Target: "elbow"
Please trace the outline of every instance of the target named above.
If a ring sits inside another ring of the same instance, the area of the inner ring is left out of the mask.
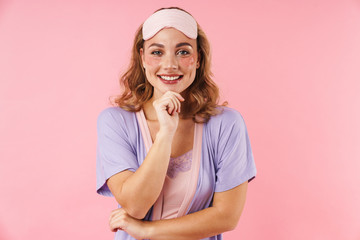
[[[239,221],[233,221],[228,219],[226,220],[225,221],[225,222],[223,226],[222,232],[232,231],[236,229],[238,222]]]
[[[221,222],[223,223],[222,227],[222,231],[224,232],[231,231],[235,230],[238,224],[240,216],[237,215],[232,213],[228,213],[230,214],[226,214],[222,215]]]
[[[227,225],[226,226],[226,230],[224,231],[231,231],[235,230],[238,224],[238,221],[231,220],[233,221],[228,221]]]
[[[136,219],[142,220],[143,219],[144,219],[148,211],[149,210],[143,209],[125,209],[126,212],[132,217]]]
[[[135,203],[131,204],[126,203],[128,202],[122,201],[116,197],[116,199],[118,203],[126,212],[128,214],[132,217],[140,220],[144,219],[150,208],[147,208],[144,206],[137,205],[133,204]]]

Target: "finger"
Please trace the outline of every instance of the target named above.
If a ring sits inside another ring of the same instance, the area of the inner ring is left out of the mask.
[[[180,94],[175,92],[170,92],[172,93],[171,95],[175,101],[176,105],[175,111],[179,113],[181,108],[181,102],[183,102],[185,100]]]
[[[179,99],[178,98],[174,99],[176,100],[177,106],[177,112],[180,113],[181,105],[181,103]]]
[[[128,215],[125,210],[120,210],[116,213],[118,214],[113,215],[110,219],[109,221],[110,223],[113,222],[120,222],[128,216]]]
[[[114,232],[118,231],[119,230],[123,230],[119,227],[116,227],[115,224],[111,224],[113,225],[109,225],[111,231]]]
[[[172,115],[173,111],[174,111],[174,107],[168,107],[167,110],[168,114],[171,115]]]
[[[172,112],[173,112],[175,107],[174,104],[173,100],[172,100],[171,96],[166,96],[166,97],[162,99],[160,103],[159,104],[163,107],[161,107],[162,109],[167,111],[170,116]]]
[[[167,94],[171,95],[175,95],[176,97],[177,98],[181,101],[185,101],[185,100],[181,95],[180,93],[175,92],[171,91],[167,91],[164,95],[169,95]]]
[[[180,93],[172,92],[174,96],[175,95],[178,100],[179,98],[179,101],[184,102],[182,101],[186,101],[185,100],[181,95]]]
[[[185,100],[178,92],[177,95],[176,95],[181,102],[185,101]]]
[[[174,104],[176,112],[177,110],[178,112],[180,105],[181,107],[181,103],[177,95],[176,96],[177,92],[176,94],[171,94],[171,98]],[[179,96],[181,96],[180,94]]]
[[[109,226],[111,231],[116,232],[118,229],[123,230],[122,228],[124,223],[124,218],[122,213],[121,213],[119,214],[118,214],[112,217],[109,222]]]
[[[178,104],[176,98],[172,97],[170,99],[172,107],[171,112],[168,113],[171,115],[176,111],[178,111]]]
[[[117,232],[119,230],[123,230],[123,229],[114,225],[112,226],[110,226],[110,230],[113,232]]]
[[[179,112],[181,104],[180,100],[173,94],[171,96],[171,100],[174,105],[174,111],[172,112]]]
[[[165,95],[164,95],[160,98],[159,99],[154,101],[154,105],[155,105],[163,107],[161,108],[168,107],[168,104],[171,99],[171,95],[167,94]]]
[[[118,213],[118,209],[111,211],[109,218],[109,220],[112,220],[110,219]]]
[[[123,208],[120,208],[116,209],[112,211],[111,210],[110,219],[114,216],[122,212],[126,212],[125,211]]]
[[[112,232],[116,232],[118,228],[116,225],[116,222],[113,220],[112,219],[109,223],[109,227]]]

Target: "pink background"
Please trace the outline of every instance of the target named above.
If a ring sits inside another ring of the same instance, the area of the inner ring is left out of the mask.
[[[109,105],[108,97],[118,93],[118,78],[127,65],[134,33],[138,26],[157,8],[174,5],[185,8],[194,15],[209,37],[213,52],[213,70],[224,99],[241,112],[246,121],[258,170],[257,178],[249,185],[246,207],[236,230],[225,234],[225,239],[234,240],[240,239],[257,240],[269,239],[282,240],[324,239],[329,240],[360,240],[360,234],[360,36],[360,0],[314,0],[192,1],[102,1],[98,0],[50,1],[41,0],[23,1],[0,0],[0,240],[113,239],[113,234],[108,229],[109,212],[116,207],[115,200],[97,195],[95,189],[96,120],[98,113]]]

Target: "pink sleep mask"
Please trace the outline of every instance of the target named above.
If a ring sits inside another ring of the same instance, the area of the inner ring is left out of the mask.
[[[197,39],[197,23],[195,19],[189,14],[181,10],[175,9],[164,9],[159,11],[158,11],[151,15],[144,23],[142,28],[143,38],[145,41],[151,38],[158,32],[162,29],[166,27],[172,27],[182,32],[188,37],[192,39]]]

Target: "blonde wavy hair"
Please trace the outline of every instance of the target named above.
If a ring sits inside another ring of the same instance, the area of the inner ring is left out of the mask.
[[[200,66],[196,71],[196,75],[194,81],[182,94],[186,101],[182,103],[180,118],[192,118],[194,122],[203,123],[208,121],[210,117],[218,114],[222,111],[218,104],[219,98],[219,88],[212,79],[213,74],[210,69],[211,63],[210,44],[205,34],[198,23],[197,49],[200,60]],[[147,81],[140,54],[140,50],[143,46],[144,42],[142,34],[142,24],[137,30],[135,34],[135,38],[133,43],[131,60],[128,69],[120,78],[120,84],[124,89],[122,94],[115,98],[114,103],[125,110],[135,112],[140,111],[144,104],[146,102],[150,100],[153,94],[153,86]],[[188,13],[187,11],[177,7],[171,7],[169,8],[163,8],[159,9],[155,12],[165,9],[178,9]],[[225,101],[221,106],[228,105]]]

